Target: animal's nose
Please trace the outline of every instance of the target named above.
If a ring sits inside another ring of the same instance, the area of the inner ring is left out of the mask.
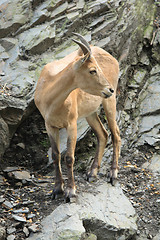
[[[112,93],[114,93],[114,89],[110,88],[109,91]]]

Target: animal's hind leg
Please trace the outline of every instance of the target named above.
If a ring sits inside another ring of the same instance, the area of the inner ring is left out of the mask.
[[[46,125],[47,132],[50,140],[52,151],[52,157],[54,165],[56,177],[55,181],[55,185],[52,194],[52,198],[55,199],[56,197],[57,196],[63,194],[64,190],[64,181],[62,177],[61,164],[61,156],[59,148],[59,129],[51,127],[50,127]]]
[[[113,157],[110,174],[110,181],[112,185],[114,185],[117,178],[118,170],[119,169],[118,165],[118,161],[120,153],[121,141],[119,129],[117,125],[116,118],[116,100],[114,94],[113,96],[107,99],[103,100],[103,104],[104,110],[105,111],[108,122],[108,125],[111,131],[112,140],[113,146]]]
[[[98,143],[95,156],[92,165],[88,174],[88,180],[92,177],[96,177],[97,175],[97,173],[100,167],[101,162],[104,152],[105,147],[106,147],[108,136],[108,134],[100,120],[97,114],[98,113],[93,113],[93,114],[87,117],[86,119],[88,123],[89,124],[96,135],[97,137]]]

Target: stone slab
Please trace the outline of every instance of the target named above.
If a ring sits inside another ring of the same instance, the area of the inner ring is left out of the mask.
[[[135,211],[128,199],[125,196],[119,186],[113,187],[109,184],[105,183],[101,183],[98,187],[94,188],[93,193],[84,192],[79,195],[76,203],[70,203],[62,204],[58,207],[47,217],[42,221],[42,233],[32,235],[28,240],[50,240],[48,239],[57,240],[71,240],[80,239],[82,235],[86,230],[91,232],[99,238],[97,239],[105,240],[118,239],[123,236],[123,239],[127,239],[135,234],[137,230],[136,219],[137,219]]]

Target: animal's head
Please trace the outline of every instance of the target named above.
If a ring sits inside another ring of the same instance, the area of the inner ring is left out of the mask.
[[[76,85],[84,91],[94,95],[100,96],[104,98],[109,98],[107,97],[113,96],[112,95],[114,91],[112,87],[106,78],[98,64],[96,60],[92,54],[91,49],[87,41],[79,34],[74,35],[78,36],[81,41],[73,40],[75,42],[79,45],[83,52],[83,55],[78,57],[74,63],[74,67],[73,65],[75,76],[75,81]]]

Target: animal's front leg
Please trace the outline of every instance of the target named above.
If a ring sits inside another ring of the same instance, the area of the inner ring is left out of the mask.
[[[119,129],[116,122],[117,121],[113,122],[113,126],[115,126],[111,128],[112,141],[113,145],[113,157],[110,173],[109,179],[110,177],[110,183],[114,186],[116,181],[119,168],[118,165],[118,161],[120,153],[120,150],[121,142]]]
[[[65,157],[66,164],[67,168],[67,172],[68,178],[67,187],[65,193],[66,202],[70,202],[70,198],[75,197],[76,195],[76,189],[74,179],[73,167],[74,165],[74,156],[76,144],[77,136],[77,122],[75,122],[68,126],[67,131],[68,135],[67,144],[67,151]]]
[[[55,185],[52,194],[52,199],[55,199],[58,195],[62,195],[64,192],[64,181],[62,176],[61,165],[61,156],[59,148],[59,129],[51,127],[50,127],[46,125],[46,127],[49,137],[51,145],[52,151],[52,156],[55,172],[56,177],[55,181]]]

